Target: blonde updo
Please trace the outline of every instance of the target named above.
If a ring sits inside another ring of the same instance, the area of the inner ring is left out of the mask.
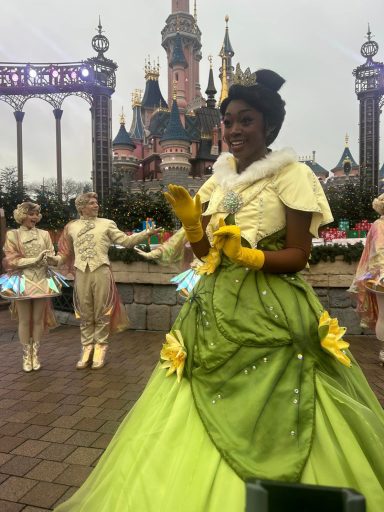
[[[16,222],[21,225],[27,217],[28,214],[34,212],[32,211],[37,211],[39,214],[37,223],[41,220],[42,216],[40,212],[40,208],[41,208],[39,204],[31,202],[24,202],[16,206],[18,207],[14,210],[13,215]]]
[[[374,199],[372,203],[372,206],[375,211],[381,215],[384,215],[384,194],[381,194],[381,195]]]
[[[86,207],[89,201],[94,198],[96,199],[98,198],[97,193],[93,192],[88,192],[80,195],[76,197],[75,202],[75,206],[78,213],[81,214],[83,208]]]

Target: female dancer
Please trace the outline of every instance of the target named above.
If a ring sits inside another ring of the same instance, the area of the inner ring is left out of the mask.
[[[57,325],[49,298],[60,294],[62,285],[67,285],[62,277],[47,266],[47,255],[54,255],[54,248],[48,232],[36,228],[36,224],[41,220],[40,205],[30,202],[22,202],[14,211],[14,218],[21,227],[7,232],[3,249],[5,257],[2,264],[7,273],[0,276],[0,296],[12,300],[11,312],[17,312],[19,339],[23,347],[23,371],[28,372],[40,369],[41,365],[38,353],[42,336],[45,328],[52,328]]]
[[[355,276],[349,291],[357,296],[357,312],[360,317],[362,327],[367,327],[375,330],[376,338],[384,343],[384,194],[382,194],[373,200],[372,207],[380,216],[373,224],[367,236],[365,246],[358,265]],[[379,363],[384,366],[384,348],[379,351]]]

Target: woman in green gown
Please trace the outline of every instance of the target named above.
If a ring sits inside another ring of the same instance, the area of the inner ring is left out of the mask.
[[[262,70],[249,76],[247,85],[233,85],[221,106],[225,137],[230,153],[222,153],[215,164],[213,174],[193,200],[183,187],[171,186],[166,196],[180,219],[194,252],[205,263],[199,268],[202,274],[166,338],[159,363],[142,395],[124,421],[92,474],[70,500],[58,507],[57,512],[243,512],[245,508],[245,480],[250,477],[354,488],[366,496],[369,512],[384,511],[384,413],[342,337],[345,331],[325,311],[311,288],[298,273],[307,263],[312,239],[320,226],[333,220],[323,191],[314,173],[297,158],[292,150],[271,151],[267,148],[276,138],[285,116],[285,105],[278,92],[284,80],[274,72]]]

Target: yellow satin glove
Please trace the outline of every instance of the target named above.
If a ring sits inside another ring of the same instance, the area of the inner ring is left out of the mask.
[[[247,267],[257,270],[261,269],[263,267],[265,260],[265,256],[262,250],[252,249],[241,246],[241,232],[239,227],[235,225],[225,225],[223,221],[222,221],[218,230],[213,233],[214,237],[214,243],[216,247],[220,247],[224,253],[230,260]]]
[[[204,232],[201,223],[202,208],[199,193],[193,199],[184,187],[175,185],[169,185],[168,188],[169,192],[164,192],[164,196],[174,211],[176,215],[182,223],[188,241],[192,243],[198,242],[203,238]]]

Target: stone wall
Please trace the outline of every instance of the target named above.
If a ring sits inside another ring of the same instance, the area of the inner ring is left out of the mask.
[[[333,263],[329,263],[321,262],[316,265],[312,265],[309,269],[302,272],[302,274],[308,283],[312,285],[315,291],[324,307],[329,313],[331,317],[337,317],[341,326],[347,327],[347,333],[352,335],[369,334],[373,332],[362,328],[355,310],[355,297],[347,292],[356,271],[357,263],[350,264],[340,261],[341,257]]]
[[[129,316],[131,329],[142,330],[168,331],[172,325],[182,306],[183,300],[176,291],[176,286],[169,282],[172,277],[181,271],[178,267],[165,267],[144,262],[134,263],[128,265],[121,262],[113,262],[112,267],[120,296]],[[348,264],[340,261],[333,263],[321,263],[312,266],[302,273],[305,279],[312,285],[320,300],[331,316],[339,318],[339,325],[347,327],[349,334],[368,334],[359,326],[359,320],[354,309],[353,298],[347,291],[356,269],[356,264]],[[72,314],[58,312],[59,320],[63,323],[77,323]]]

